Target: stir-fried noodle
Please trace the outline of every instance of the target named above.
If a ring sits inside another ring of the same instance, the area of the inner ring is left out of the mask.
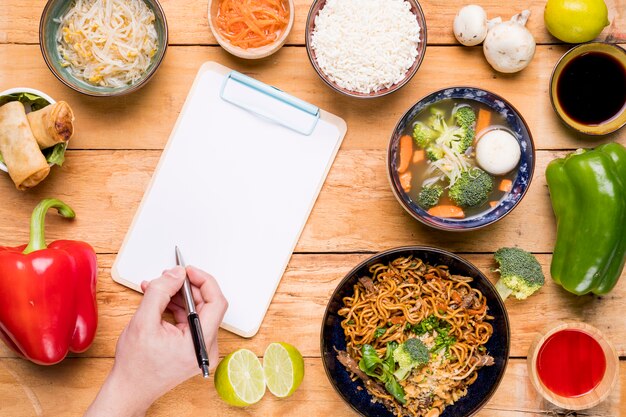
[[[362,277],[354,287],[354,296],[344,298],[339,314],[344,318],[341,324],[347,339],[347,352],[338,352],[338,358],[355,378],[363,379],[367,389],[373,396],[375,401],[381,402],[398,416],[438,416],[445,407],[467,394],[467,387],[477,379],[478,368],[493,364],[493,358],[488,355],[484,346],[494,330],[486,320],[492,319],[487,310],[487,301],[481,292],[470,285],[472,278],[449,274],[447,266],[431,266],[411,257],[400,257],[387,264],[377,263],[370,268],[371,277]],[[358,367],[364,345],[371,345],[381,359],[385,356],[390,345],[401,344],[411,338],[419,338],[428,349],[430,356],[427,364],[413,369],[406,379],[398,381],[404,392],[405,405],[389,393],[382,382],[367,375]]]

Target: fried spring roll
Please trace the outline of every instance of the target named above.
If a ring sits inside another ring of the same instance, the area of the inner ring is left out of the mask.
[[[48,176],[50,168],[38,145],[29,125],[23,104],[17,101],[7,103],[0,107],[0,151],[3,157],[11,178],[19,190],[25,190],[35,186]]]
[[[73,120],[74,122],[74,115],[70,105],[62,100],[36,111],[28,113],[27,118],[34,136],[40,148],[45,149],[54,146],[59,143],[66,142],[70,139],[74,131]]]

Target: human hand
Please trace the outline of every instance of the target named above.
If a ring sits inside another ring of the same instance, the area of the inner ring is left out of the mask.
[[[137,311],[118,339],[114,367],[93,404],[87,412],[85,416],[142,416],[156,399],[188,378],[200,374],[182,297],[179,292],[184,282],[185,271],[181,266],[164,272],[161,277],[150,282],[143,282],[141,287],[145,294]],[[227,308],[227,303],[215,279],[208,274],[194,267],[187,267],[187,273],[191,283],[194,300],[201,323],[211,366],[216,367],[218,360],[217,332]],[[163,320],[162,315],[167,308],[174,314],[175,325]]]

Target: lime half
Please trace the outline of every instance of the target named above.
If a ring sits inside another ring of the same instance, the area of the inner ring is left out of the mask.
[[[265,351],[263,361],[266,384],[271,393],[276,396],[282,398],[292,395],[301,383],[304,376],[304,363],[303,358],[299,351],[292,345],[285,343],[271,343]]]
[[[242,407],[256,403],[265,395],[265,379],[262,365],[254,353],[246,349],[240,349],[230,354],[221,361],[216,370],[214,376],[215,388],[222,399],[229,404]]]

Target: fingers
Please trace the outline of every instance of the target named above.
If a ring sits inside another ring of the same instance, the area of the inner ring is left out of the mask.
[[[198,310],[199,317],[204,331],[209,333],[210,337],[217,335],[217,330],[221,323],[228,306],[227,300],[225,299],[217,282],[213,276],[199,269],[192,266],[187,266],[187,273],[192,284],[199,287],[204,303]]]
[[[191,283],[191,287],[193,299],[196,306],[199,306],[204,303],[204,299],[203,299],[199,288],[192,284]],[[185,303],[181,291],[172,298],[172,302],[181,307],[185,308]]]
[[[224,298],[220,288],[214,277],[207,273],[193,266],[188,266],[186,269],[191,283],[200,289],[201,296],[205,302],[210,302]]]
[[[174,295],[179,291],[183,284],[185,276],[185,270],[181,267],[177,267],[167,271],[159,278],[155,279],[145,286],[142,282],[142,288],[144,291],[144,297],[135,315],[136,318],[145,325],[156,324],[160,324],[162,315]]]
[[[171,311],[177,324],[187,324],[187,315],[185,309],[176,304],[172,301],[168,304],[167,309]]]

